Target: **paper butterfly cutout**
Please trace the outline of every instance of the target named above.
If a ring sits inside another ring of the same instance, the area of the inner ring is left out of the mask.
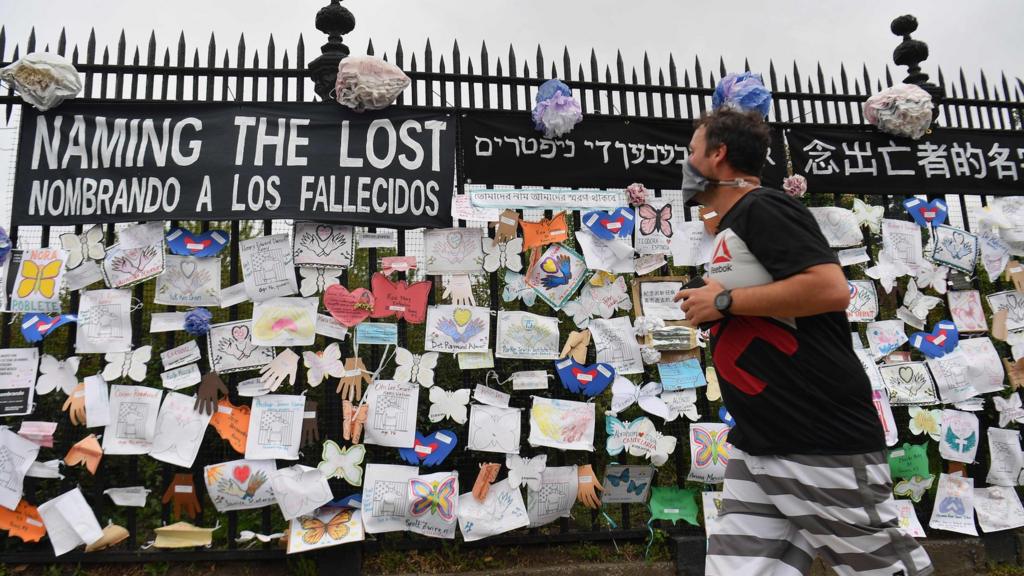
[[[509,487],[514,489],[522,486],[526,486],[531,490],[536,491],[540,489],[542,481],[542,475],[546,467],[547,455],[543,454],[529,458],[510,454],[506,456],[506,465],[508,469],[508,481]]]
[[[616,310],[632,310],[632,302],[627,293],[627,286],[624,278],[620,276],[610,282],[606,282],[598,286],[589,283],[584,285],[576,299],[566,304],[562,310],[568,315],[572,317],[577,327],[582,328],[589,326],[590,319],[595,316],[599,316],[610,319]]]
[[[304,267],[299,267],[298,270],[301,279],[299,289],[300,295],[305,296],[311,296],[315,294],[322,293],[330,286],[340,284],[340,277],[344,270],[340,269]]]
[[[322,352],[303,351],[303,362],[307,370],[307,381],[310,387],[316,387],[328,377],[341,378],[345,373],[344,364],[341,360],[341,352],[338,342],[330,343]]]
[[[730,428],[723,428],[715,432],[695,425],[692,429],[692,441],[696,447],[694,464],[699,467],[705,467],[713,463],[727,466],[731,447],[727,440]]]
[[[429,398],[431,402],[428,415],[429,420],[436,423],[448,418],[460,424],[464,424],[467,420],[467,405],[470,400],[471,389],[463,388],[452,391],[447,391],[439,387],[430,388]]]
[[[37,313],[33,313],[25,316],[21,326],[21,332],[25,340],[30,343],[34,343],[42,341],[44,337],[54,330],[66,324],[78,321],[78,316],[73,314],[65,314],[52,317],[45,314]]]
[[[944,266],[936,266],[927,261],[922,261],[918,266],[916,272],[917,281],[920,287],[925,288],[931,288],[940,294],[945,294],[947,291],[948,280],[947,280],[949,269]]]
[[[616,238],[627,238],[633,234],[635,218],[632,208],[621,207],[611,212],[601,211],[593,211],[587,212],[583,215],[582,222],[594,235],[603,240],[612,240]]]
[[[327,440],[323,443],[321,461],[317,466],[326,478],[338,478],[343,479],[353,486],[362,486],[363,471],[360,466],[363,462],[366,452],[365,446],[361,444],[354,445],[343,449],[333,440]]]
[[[96,224],[80,235],[72,233],[60,234],[61,247],[68,253],[65,264],[67,271],[77,268],[87,260],[102,261],[105,254],[105,248],[103,244],[104,234],[102,227]]]
[[[220,230],[210,230],[205,232],[193,233],[181,227],[176,227],[167,234],[166,241],[168,248],[172,254],[184,256],[207,257],[215,256],[229,244],[231,236],[228,231]]]
[[[427,302],[432,286],[432,281],[426,280],[410,284],[403,280],[393,281],[383,274],[378,272],[371,277],[371,285],[374,299],[372,313],[372,318],[383,318],[394,316],[398,319],[414,324],[420,324],[425,321]]]
[[[546,256],[539,264],[539,268],[545,275],[540,278],[541,283],[544,288],[549,290],[570,284],[572,277],[572,262],[570,257],[566,254],[562,254],[555,256]]]
[[[657,210],[649,204],[643,204],[637,209],[637,213],[640,218],[640,233],[645,236],[652,235],[655,231],[659,231],[664,237],[671,238],[673,234],[671,220],[673,216],[673,211],[671,203],[667,203]]]
[[[643,410],[648,413],[667,420],[670,412],[669,408],[659,396],[663,390],[661,383],[655,382],[648,382],[642,387],[621,376],[616,376],[612,385],[612,393],[611,410],[616,413],[623,411],[635,403]]]
[[[615,369],[608,363],[597,363],[585,366],[577,362],[570,357],[555,362],[556,370],[563,386],[572,393],[582,393],[587,397],[593,397],[601,393],[615,378]]]
[[[522,271],[523,265],[520,255],[523,250],[523,238],[516,237],[506,242],[494,243],[488,238],[482,238],[482,248],[485,255],[483,267],[487,272],[494,272],[503,267],[514,272]]]
[[[453,521],[455,517],[455,499],[458,487],[457,477],[454,473],[441,482],[436,481],[429,483],[417,478],[411,478],[410,485],[413,495],[411,500],[409,512],[414,517],[422,516],[429,513],[435,514],[447,523]]]
[[[638,484],[634,481],[630,479],[630,468],[625,467],[619,475],[607,474],[606,478],[613,487],[617,487],[621,484],[626,484],[626,492],[638,495],[642,495],[649,482],[645,482]]]
[[[938,226],[944,223],[948,214],[948,207],[944,200],[937,198],[928,203],[916,197],[911,197],[904,200],[903,205],[906,210],[917,224],[922,227],[931,227]]]
[[[36,383],[36,393],[42,395],[48,394],[59,387],[65,394],[70,395],[78,383],[77,372],[80,361],[78,357],[73,356],[61,361],[49,354],[43,354],[40,359],[39,370],[40,374]]]
[[[1019,393],[1015,393],[1006,398],[999,396],[993,396],[993,401],[995,409],[999,414],[999,426],[1004,427],[1011,421],[1019,423],[1024,422],[1024,409]]]
[[[397,365],[392,380],[399,382],[415,382],[426,388],[432,387],[434,383],[434,373],[439,357],[438,352],[428,352],[421,355],[414,354],[402,347],[396,347],[395,358]]]
[[[908,281],[907,289],[903,301],[903,308],[917,319],[922,322],[926,319],[930,311],[942,302],[941,298],[925,295],[920,291],[913,278]]]
[[[955,349],[959,340],[959,334],[955,324],[947,319],[935,324],[931,333],[923,332],[915,332],[910,339],[911,344],[929,358],[939,358]]]
[[[452,430],[437,430],[425,436],[416,431],[414,447],[399,449],[399,455],[406,462],[412,465],[417,465],[421,464],[428,467],[439,465],[454,449],[458,443],[458,438]]]
[[[913,406],[908,409],[908,413],[910,417],[909,426],[910,432],[915,435],[926,433],[938,442],[940,436],[940,429],[941,425],[942,411],[938,409],[928,409],[917,406]]]
[[[287,517],[294,517],[311,512],[322,504],[331,499],[332,495],[323,473],[316,469],[305,469],[300,464],[289,468],[281,469],[272,477],[271,484],[275,497]],[[291,472],[282,472],[286,470]]]
[[[887,293],[891,292],[895,284],[896,278],[908,275],[912,273],[909,267],[903,261],[894,261],[888,253],[884,249],[879,252],[876,265],[866,269],[865,272],[871,278],[878,280]]]
[[[649,418],[642,416],[630,422],[623,422],[614,416],[605,415],[607,439],[606,448],[609,455],[614,456],[625,450],[630,454],[636,456],[647,456],[656,467],[664,464],[675,450],[677,439],[673,436],[666,436],[657,431],[653,422]]]
[[[895,495],[908,497],[916,503],[919,502],[927,490],[931,488],[935,479],[935,475],[930,475],[926,478],[917,475],[908,480],[902,480],[896,483],[893,490]]]
[[[16,293],[19,298],[26,298],[35,292],[47,299],[53,298],[57,292],[58,287],[56,281],[64,264],[60,259],[50,261],[41,266],[34,260],[24,260],[21,265],[21,277],[17,285]]]
[[[884,208],[881,206],[876,206],[870,205],[858,198],[853,199],[853,206],[852,210],[860,226],[867,226],[871,233],[878,234],[880,231],[880,222],[884,215]]]
[[[529,249],[545,245],[564,241],[568,239],[568,227],[566,223],[566,216],[565,212],[561,212],[550,219],[543,219],[538,222],[529,222],[522,220],[519,221],[523,231],[523,249]]]
[[[17,537],[24,542],[39,542],[46,533],[46,529],[36,507],[21,499],[13,511],[0,506],[0,530],[7,530],[10,537]]]
[[[341,509],[326,523],[314,516],[299,516],[298,521],[303,530],[301,537],[306,544],[314,545],[320,542],[326,533],[332,540],[342,540],[347,536],[350,530],[348,524],[352,519],[353,509]]]
[[[351,328],[369,318],[374,308],[374,294],[364,288],[358,288],[349,292],[347,287],[338,284],[328,286],[324,292],[323,301],[325,307],[333,318],[347,328]]]
[[[525,283],[525,275],[507,270],[504,275],[505,285],[502,294],[503,301],[508,302],[512,302],[520,298],[526,306],[532,306],[536,303],[537,292]]]
[[[111,382],[123,378],[129,378],[137,383],[145,380],[148,365],[152,355],[152,346],[147,345],[136,349],[128,353],[118,352],[107,353],[104,358],[107,363],[102,373],[104,381]]]
[[[691,421],[696,421],[701,417],[696,406],[696,389],[686,389],[677,391],[666,392],[661,395],[661,399],[668,407],[669,411],[668,415],[665,419],[666,422],[672,421],[681,416],[684,416]]]

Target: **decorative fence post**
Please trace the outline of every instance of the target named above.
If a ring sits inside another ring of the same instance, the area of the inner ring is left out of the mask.
[[[328,36],[328,42],[321,46],[321,54],[308,65],[309,74],[314,83],[314,91],[324,102],[332,100],[331,95],[335,85],[339,62],[350,54],[349,49],[343,42],[343,35],[352,31],[355,26],[355,19],[353,14],[340,4],[340,0],[331,0],[330,4],[320,9],[316,15],[315,24],[316,28]]]
[[[905,15],[895,18],[891,23],[891,30],[894,35],[903,36],[903,41],[894,49],[893,60],[898,65],[908,67],[908,75],[903,79],[903,83],[918,85],[931,95],[935,106],[933,110],[933,120],[937,118],[940,110],[940,104],[944,97],[943,89],[929,81],[929,75],[921,70],[920,63],[927,59],[929,55],[928,45],[923,41],[912,39],[910,35],[917,30],[918,20],[912,15]]]

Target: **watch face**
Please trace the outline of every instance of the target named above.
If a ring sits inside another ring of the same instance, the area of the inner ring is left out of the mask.
[[[725,310],[730,306],[731,302],[731,297],[728,293],[724,292],[717,295],[714,302],[715,306],[718,310]]]

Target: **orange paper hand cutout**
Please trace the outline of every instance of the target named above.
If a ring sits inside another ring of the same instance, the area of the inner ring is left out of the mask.
[[[477,501],[482,502],[486,499],[490,486],[496,478],[501,468],[501,463],[481,463],[479,471],[472,489],[473,496]]]
[[[62,410],[68,412],[72,425],[85,425],[86,421],[85,406],[85,383],[79,383],[73,390],[63,405]]]
[[[36,507],[29,504],[26,500],[22,499],[14,511],[0,507],[0,530],[7,530],[10,537],[17,537],[26,542],[39,542],[47,532]]]
[[[346,441],[350,440],[354,445],[359,443],[364,425],[367,419],[369,406],[364,403],[358,406],[358,408],[354,407],[351,401],[347,399],[343,401],[343,421],[342,425],[343,437]]]
[[[215,429],[222,439],[227,440],[234,450],[241,454],[245,453],[251,409],[247,405],[238,406],[234,405],[226,398],[219,401],[216,409],[210,421],[210,425]]]
[[[97,438],[94,434],[91,434],[71,447],[64,458],[64,464],[71,467],[84,463],[88,471],[94,476],[99,465],[103,452]]]
[[[568,230],[565,213],[561,212],[550,219],[543,219],[538,222],[528,222],[520,220],[520,225],[523,231],[524,244],[523,244],[525,250],[549,244],[562,242],[568,239]]]

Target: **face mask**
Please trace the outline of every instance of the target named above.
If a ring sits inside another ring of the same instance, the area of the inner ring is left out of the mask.
[[[683,199],[684,203],[690,202],[698,193],[706,191],[710,186],[733,187],[740,187],[748,184],[748,182],[742,178],[721,181],[708,179],[695,168],[688,158],[683,167],[683,178],[682,185]]]

